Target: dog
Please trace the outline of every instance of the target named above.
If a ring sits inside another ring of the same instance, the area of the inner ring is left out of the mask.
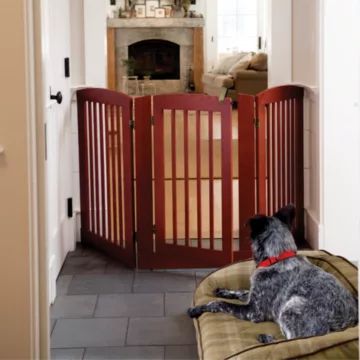
[[[257,215],[249,220],[252,254],[257,267],[251,277],[251,283],[250,290],[237,290],[217,289],[214,295],[227,299],[236,299],[246,302],[238,305],[222,301],[216,301],[188,309],[188,313],[191,318],[196,318],[207,312],[216,313],[220,312],[232,315],[240,319],[255,322],[273,321],[277,323],[286,339],[322,335],[354,326],[358,323],[358,308],[357,299],[331,274],[310,263],[307,258],[296,254],[297,248],[291,232],[291,228],[295,215],[295,209],[293,205],[288,205],[272,216]],[[273,336],[268,334],[259,334],[258,341],[262,343],[270,343],[275,340]]]

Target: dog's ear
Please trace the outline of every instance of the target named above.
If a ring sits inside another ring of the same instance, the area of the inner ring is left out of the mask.
[[[249,219],[248,224],[250,226],[251,232],[251,238],[255,239],[257,236],[265,231],[268,225],[269,221],[268,222],[268,217],[264,215],[257,215]]]
[[[288,205],[282,208],[276,213],[273,216],[277,218],[291,229],[295,216],[295,206],[292,204],[288,204]]]

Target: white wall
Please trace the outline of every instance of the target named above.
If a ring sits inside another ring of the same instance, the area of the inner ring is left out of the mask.
[[[268,83],[269,87],[290,83],[292,79],[292,8],[292,2],[288,0],[269,0],[269,23],[267,47],[268,53]]]
[[[357,37],[360,32],[359,21],[360,8],[358,0],[347,0],[347,7],[335,0],[328,0],[324,2],[323,41],[323,79],[322,84],[323,90],[321,99],[322,105],[323,151],[323,187],[324,195],[322,203],[324,218],[324,237],[321,245],[331,252],[343,255],[351,260],[357,260],[359,256],[360,230],[360,113],[359,109],[360,87],[360,60],[360,44]]]
[[[84,0],[71,0],[70,3],[70,22],[71,30],[70,28],[71,44],[71,84],[74,86],[86,83],[85,82],[85,63],[84,52],[85,48],[84,39]]]
[[[85,54],[84,58],[85,60],[85,82],[87,86],[103,87],[107,87],[107,72],[106,49],[106,27],[107,29],[106,19],[109,0],[84,0],[84,33],[85,38],[84,42]]]
[[[305,96],[304,127],[304,147],[305,151],[304,162],[306,225],[306,237],[308,241],[313,248],[318,248],[321,235],[321,225],[322,221],[321,216],[320,202],[321,192],[320,154],[321,154],[319,106],[319,82],[320,70],[319,66],[320,50],[320,32],[319,23],[320,15],[319,8],[320,0],[292,0],[292,82],[306,86]]]
[[[360,212],[359,208],[360,192],[360,116],[359,110],[360,78],[359,42],[355,35],[360,33],[359,24],[359,0],[350,0],[345,8],[338,0],[291,0],[292,19],[290,44],[291,55],[288,51],[288,18],[287,13],[289,5],[282,0],[271,0],[272,6],[270,17],[269,70],[269,86],[278,85],[285,82],[305,85],[305,116],[304,147],[306,230],[306,238],[314,248],[323,248],[331,252],[342,255],[352,260],[357,260],[360,236]],[[288,66],[289,60],[292,66],[290,72]]]

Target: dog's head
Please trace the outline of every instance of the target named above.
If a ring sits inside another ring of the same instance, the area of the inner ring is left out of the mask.
[[[257,263],[269,257],[277,256],[281,253],[288,250],[296,251],[297,250],[295,242],[291,232],[291,228],[295,215],[295,207],[292,205],[287,205],[279,210],[279,211],[272,216],[258,215],[250,219],[248,223],[251,230],[251,244],[253,256]]]

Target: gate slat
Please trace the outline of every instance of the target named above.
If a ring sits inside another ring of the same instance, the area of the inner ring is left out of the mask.
[[[299,98],[296,98],[296,129],[297,138],[296,154],[297,156],[296,161],[297,169],[297,174],[303,174],[304,170],[303,140],[303,97]],[[297,236],[299,238],[304,238],[304,216],[303,212],[304,206],[304,180],[303,176],[296,176],[297,180],[296,185],[296,202]]]
[[[257,146],[257,204],[257,212],[261,214],[266,214],[267,205],[266,207],[267,200],[266,197],[266,142],[265,136],[266,132],[266,127],[264,122],[265,116],[264,106],[259,106],[256,98],[255,97],[256,105],[257,116],[259,123],[256,134]]]
[[[285,148],[286,142],[286,115],[287,117],[286,110],[286,100],[285,100],[283,101],[282,102],[282,131],[281,136],[282,156],[282,167],[281,165],[282,171],[282,201],[281,206],[283,206],[287,205],[286,200],[286,164],[286,146]]]
[[[173,108],[171,111],[171,147],[172,169],[172,205],[173,227],[173,238],[174,244],[177,244],[177,180],[176,163],[177,159],[176,152],[176,130],[175,115],[175,111]]]
[[[98,144],[99,137],[98,124],[98,106],[99,104],[95,102],[94,105],[94,147],[95,163],[94,167],[95,175],[95,188],[96,214],[95,212],[96,218],[96,232],[99,236],[100,234],[100,216],[99,195],[100,190],[99,185],[99,161],[98,157],[99,153]]]
[[[197,247],[202,248],[202,205],[201,182],[201,149],[200,134],[201,130],[200,115],[200,111],[196,111],[196,172],[197,182],[196,180],[197,188],[197,234],[198,242]]]
[[[277,109],[276,107],[277,103],[273,103],[272,105],[271,103],[272,109],[272,141],[271,139],[272,145],[272,178],[273,176],[272,191],[273,200],[272,207],[272,213],[274,213],[278,207],[278,200],[276,190],[277,192],[277,160],[276,155],[277,151],[276,134],[276,113]]]
[[[119,221],[119,242],[120,246],[124,247],[123,230],[123,188],[122,183],[123,179],[122,166],[122,156],[123,152],[122,145],[123,147],[121,136],[122,121],[121,108],[117,106],[117,157],[118,161],[117,163],[118,169],[117,173],[118,179],[118,185],[117,189],[118,193],[118,199]]]
[[[105,129],[104,120],[104,108],[103,104],[100,103],[99,112],[100,110],[100,167],[101,189],[101,209],[102,207],[101,215],[101,219],[102,229],[101,233],[102,237],[106,238],[106,216],[105,185],[105,162],[104,155],[105,157],[104,144]]]
[[[112,188],[112,204],[113,212],[112,210],[113,230],[113,239],[115,244],[118,244],[118,227],[117,204],[117,196],[116,175],[117,177],[116,161],[115,156],[116,158],[116,131],[118,131],[116,121],[116,107],[117,106],[113,105],[111,111],[111,125],[112,123],[111,135],[112,139],[111,144],[112,145],[111,150],[111,154]]]
[[[266,141],[267,146],[266,150],[267,158],[267,168],[266,166],[267,174],[267,199],[268,197],[267,206],[267,212],[268,214],[272,213],[272,201],[273,199],[271,191],[272,180],[271,165],[272,161],[271,156],[271,121],[269,105],[265,107],[266,119],[266,135],[267,143]]]
[[[95,206],[94,179],[94,158],[93,153],[94,155],[93,133],[93,107],[94,103],[90,101],[89,106],[89,114],[88,118],[89,124],[89,151],[90,173],[90,199],[91,207],[90,205],[91,223],[91,231],[95,232]]]
[[[111,142],[111,132],[110,134],[111,128],[111,105],[105,105],[105,131],[106,153],[106,168],[107,190],[107,241],[111,242],[112,232],[112,226],[111,215],[112,211],[111,208],[111,180],[110,176],[111,172],[110,167],[111,145],[110,140]]]
[[[277,140],[277,202],[278,206],[276,207],[280,208],[282,204],[282,198],[281,200],[282,192],[282,156],[281,149],[282,151],[281,144],[281,129],[282,111],[281,102],[279,102],[277,108],[278,112],[276,120],[277,126],[277,134],[276,132]]]
[[[291,104],[291,99],[287,101],[287,137],[286,135],[287,141],[287,185],[288,183],[287,190],[287,203],[291,203],[291,181],[292,183],[291,176],[291,155],[292,157],[291,150],[291,135],[292,131],[291,124],[292,115]]]
[[[295,144],[295,138],[296,118],[295,114],[296,108],[295,99],[293,99],[292,120],[292,131],[291,135],[292,143],[292,149],[291,153],[292,159],[292,167],[291,171],[292,177],[292,203],[294,204],[296,203],[295,192],[296,192],[295,185],[296,180],[295,167],[296,162],[295,155],[296,151]]]
[[[209,150],[209,206],[209,222],[210,244],[210,249],[214,250],[214,170],[213,149],[214,145],[213,138],[213,111],[209,111],[208,122]]]
[[[188,118],[188,110],[184,110],[184,175],[185,185],[184,183],[185,189],[185,246],[188,247],[189,245],[189,141]]]

